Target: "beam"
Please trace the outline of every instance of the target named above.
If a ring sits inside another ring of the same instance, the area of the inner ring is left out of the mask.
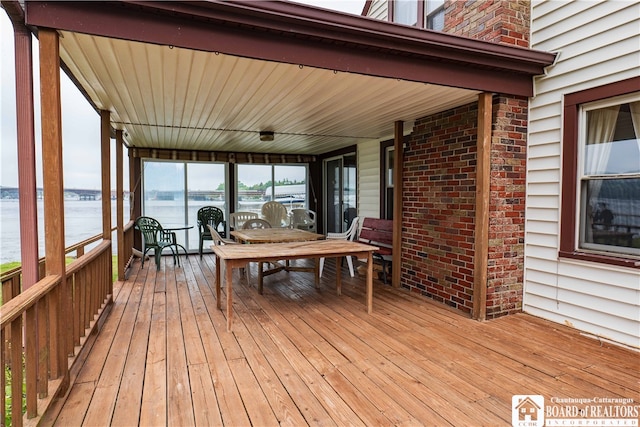
[[[353,16],[338,15],[279,2],[76,2],[43,1],[26,3],[27,24],[120,39],[166,45],[256,59],[309,66],[339,71],[516,95],[531,96],[533,92],[532,76],[545,73],[543,68],[553,63],[554,54],[459,37],[441,32],[430,32]]]
[[[491,164],[490,160],[491,138],[492,103],[492,93],[481,93],[478,99],[477,161],[476,184],[476,205],[475,226],[473,306],[472,315],[475,320],[486,320],[487,284],[488,251],[490,186],[490,180]]]
[[[393,199],[393,217],[392,270],[392,287],[400,287],[401,280],[402,240],[402,220],[403,172],[403,148],[404,133],[402,121],[396,121],[394,125],[394,157],[393,182],[394,186]]]

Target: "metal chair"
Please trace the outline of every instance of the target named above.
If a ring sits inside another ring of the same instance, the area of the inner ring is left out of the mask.
[[[292,227],[309,231],[316,232],[316,214],[314,211],[307,209],[292,209],[291,223]]]
[[[353,241],[357,233],[359,222],[359,217],[355,216],[352,220],[351,224],[349,228],[346,232],[342,233],[327,233],[326,239],[337,239]],[[347,261],[351,277],[354,277],[354,271],[352,257],[350,256],[346,256]],[[322,277],[323,268],[324,264],[324,257],[320,258],[319,269],[319,276]],[[338,270],[336,274],[341,274]]]
[[[268,221],[271,225],[271,227],[278,228],[287,226],[288,218],[288,213],[286,207],[282,204],[278,202],[274,201],[269,201],[262,205],[261,211],[262,217]]]
[[[258,214],[254,212],[244,212],[235,212],[230,214],[229,221],[230,228],[236,230],[241,229],[245,221],[252,219],[259,218]]]
[[[242,228],[245,229],[259,229],[272,228],[271,224],[266,220],[258,218],[254,218],[246,221],[244,223]]]
[[[214,206],[206,206],[199,209],[197,213],[197,223],[199,231],[199,251],[200,257],[202,260],[203,250],[203,244],[204,240],[212,240],[212,237],[206,225],[212,225],[215,230],[223,237],[226,237],[226,224],[223,211],[219,208]],[[224,231],[218,231],[220,226],[221,224]]]
[[[142,238],[142,254],[141,259],[142,267],[144,267],[144,261],[147,253],[150,249],[154,249],[154,253],[157,269],[160,270],[160,259],[162,252],[165,248],[170,248],[173,254],[174,260],[174,265],[176,264],[177,254],[177,246],[175,233],[168,232],[164,231],[160,223],[154,218],[142,216],[135,220],[135,227],[141,232]]]

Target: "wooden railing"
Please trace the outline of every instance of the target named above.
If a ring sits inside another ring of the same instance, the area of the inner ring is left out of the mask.
[[[0,281],[2,289],[2,302],[5,303],[20,293],[21,289],[22,273],[22,266],[17,267],[7,271],[0,276]],[[124,226],[124,236],[123,240],[124,244],[122,251],[123,253],[119,254],[118,258],[123,260],[123,268],[127,268],[132,259],[133,254],[132,251],[134,239],[134,222],[132,220]],[[102,234],[98,234],[66,248],[65,255],[79,258],[85,254],[88,246],[102,240]],[[43,279],[46,268],[46,261],[44,257],[39,259],[39,278]],[[112,232],[116,230],[115,227]]]
[[[1,277],[3,300],[0,312],[0,364],[3,368],[3,373],[0,377],[0,385],[5,403],[10,396],[11,426],[21,426],[27,424],[36,425],[49,406],[56,398],[64,395],[73,379],[72,370],[76,359],[85,351],[88,338],[103,321],[113,297],[112,240],[104,240],[92,249],[85,253],[87,246],[100,241],[103,235],[98,235],[66,248],[65,254],[75,253],[78,258],[66,266],[65,281],[58,275],[43,277],[45,269],[44,259],[40,260],[39,270],[41,280],[21,293],[21,269],[17,268],[6,273]],[[132,221],[124,227],[123,244],[118,258],[123,260],[123,270],[131,263],[134,229]],[[0,425],[4,425],[7,416],[4,403],[1,408]],[[7,381],[11,381],[10,392],[6,391]]]
[[[133,259],[134,234],[135,228],[135,222],[131,221],[123,227],[122,245],[119,244],[118,251],[119,266],[118,267],[118,275],[120,280],[124,280],[124,275],[125,271],[130,265]]]

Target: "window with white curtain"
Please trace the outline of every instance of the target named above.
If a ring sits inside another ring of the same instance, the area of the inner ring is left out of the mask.
[[[579,123],[579,136],[581,143],[581,165],[579,169],[579,201],[580,205],[579,234],[579,248],[584,249],[634,255],[640,255],[640,92],[629,95],[583,105],[580,110]]]
[[[393,22],[413,26],[417,25],[418,19],[418,0],[394,0],[393,13]]]

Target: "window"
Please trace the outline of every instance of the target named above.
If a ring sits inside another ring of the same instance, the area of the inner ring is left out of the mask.
[[[413,26],[417,25],[418,21],[418,0],[395,0],[393,3],[393,22]]]
[[[293,209],[307,207],[307,165],[276,165],[254,164],[237,164],[237,200],[236,211],[246,211],[260,214],[262,205],[268,201],[274,200],[284,204],[289,212]]]
[[[444,30],[444,0],[390,0],[389,5],[389,9],[392,22],[440,31]]]
[[[425,17],[425,28],[440,31],[444,30],[444,0],[426,0]]]
[[[640,84],[640,77],[568,95],[565,99],[563,149],[563,186],[560,255],[622,265],[637,266],[637,260],[640,255],[640,92],[630,92]]]
[[[640,254],[640,247],[634,248],[634,236],[640,237],[640,140],[637,135],[640,134],[640,95],[584,105],[581,109],[580,122],[581,157],[582,161],[580,181],[580,248],[600,250],[623,253]]]

